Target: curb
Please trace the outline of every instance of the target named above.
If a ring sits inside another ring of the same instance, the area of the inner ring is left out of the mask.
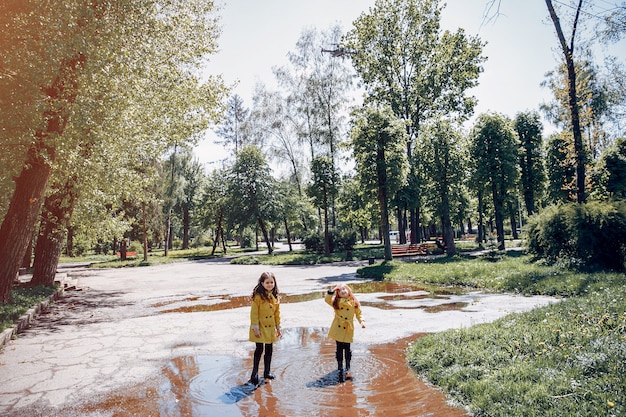
[[[59,289],[45,300],[37,304],[30,309],[17,320],[14,326],[6,329],[0,334],[0,349],[7,345],[10,340],[19,333],[30,327],[33,322],[42,311],[49,305],[64,295],[65,289],[64,280],[65,282],[65,277],[61,277],[61,279],[55,279],[55,282],[61,283]]]

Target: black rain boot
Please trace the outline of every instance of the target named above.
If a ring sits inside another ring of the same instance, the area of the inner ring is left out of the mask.
[[[344,382],[345,378],[343,366],[343,353],[342,351],[338,349],[336,353],[336,357],[338,365],[338,374],[339,380],[340,382]]]
[[[258,343],[257,342],[256,347],[253,359],[253,368],[250,379],[248,382],[254,385],[258,385],[259,381],[258,372],[261,356],[263,352],[263,345]]]
[[[346,371],[349,371],[351,362],[352,354],[350,349],[347,349],[345,353],[346,369]]]
[[[273,350],[273,346],[271,344],[265,346],[264,367],[264,378],[270,380],[276,379],[275,378],[275,374],[274,376],[271,372],[271,363]]]

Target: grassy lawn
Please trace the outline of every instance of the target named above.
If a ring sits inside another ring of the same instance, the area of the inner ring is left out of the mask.
[[[420,282],[448,286],[466,286],[498,291],[565,296],[561,302],[525,313],[509,315],[495,322],[430,335],[416,339],[407,352],[408,363],[422,378],[439,387],[457,404],[466,407],[474,416],[590,416],[626,416],[626,275],[619,273],[581,273],[532,263],[528,257],[517,254],[496,262],[480,259],[447,259],[418,263],[389,262],[361,268],[360,275],[382,279]]]
[[[48,287],[40,286],[33,288],[21,288],[12,290],[11,295],[12,299],[12,303],[6,304],[0,303],[0,332],[13,326],[21,316],[27,312],[30,308],[43,301],[58,289],[55,287]]]

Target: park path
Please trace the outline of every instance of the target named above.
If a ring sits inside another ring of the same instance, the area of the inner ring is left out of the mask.
[[[509,313],[525,311],[555,301],[548,297],[527,297],[503,294],[462,293],[433,295],[414,287],[370,282],[355,277],[361,261],[336,265],[292,266],[232,265],[223,260],[206,260],[130,269],[78,270],[70,273],[77,281],[77,288],[58,301],[29,329],[7,344],[0,354],[0,416],[108,416],[112,415],[197,416],[397,415],[461,416],[463,411],[447,406],[442,396],[416,379],[404,362],[403,353],[408,343],[421,334],[492,321]],[[283,337],[275,346],[274,370],[279,378],[247,393],[244,384],[249,375],[253,344],[248,341],[249,316],[248,297],[262,271],[273,271],[284,300],[281,306]],[[334,375],[334,345],[324,335],[333,315],[321,297],[324,290],[340,282],[351,283],[361,301],[367,329],[356,329],[353,347],[353,380],[339,384]]]

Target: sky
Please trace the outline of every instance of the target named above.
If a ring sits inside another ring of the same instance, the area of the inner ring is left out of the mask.
[[[514,117],[518,112],[539,109],[540,104],[551,101],[551,91],[540,85],[548,71],[554,70],[560,61],[560,51],[555,31],[543,0],[502,0],[497,19],[486,22],[484,16],[488,0],[447,0],[441,21],[441,29],[455,32],[462,27],[468,35],[477,36],[486,44],[482,54],[488,58],[483,65],[484,71],[479,78],[479,86],[469,91],[479,100],[474,115],[492,111]],[[288,64],[287,54],[294,49],[302,30],[314,28],[322,32],[339,23],[345,33],[352,28],[352,22],[374,5],[375,0],[222,0],[218,0],[221,32],[218,42],[220,51],[211,57],[206,69],[210,74],[221,74],[228,85],[236,85],[232,91],[243,99],[245,107],[251,107],[254,87],[259,82],[271,87],[276,85],[271,68]],[[210,130],[194,151],[200,162],[210,169],[218,161],[226,157],[226,152],[214,142],[218,137]],[[604,5],[608,8],[615,4],[613,0],[594,0],[598,7]],[[552,132],[555,128],[544,121],[544,134]]]

